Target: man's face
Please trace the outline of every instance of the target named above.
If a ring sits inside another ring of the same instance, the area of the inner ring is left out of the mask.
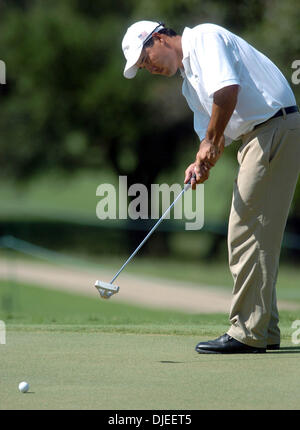
[[[166,37],[163,35],[159,35],[160,37],[153,37],[154,45],[143,49],[137,65],[140,69],[145,68],[152,74],[157,74],[169,77],[173,76],[177,71],[178,67],[178,63],[177,56],[175,51],[168,43]]]

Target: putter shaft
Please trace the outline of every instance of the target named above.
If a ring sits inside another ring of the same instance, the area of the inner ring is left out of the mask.
[[[175,204],[179,198],[183,195],[183,193],[189,189],[191,185],[190,181],[184,187],[180,193],[173,202],[170,206],[164,213],[140,244],[115,275],[110,282],[111,285],[114,281],[119,275],[125,267],[131,260],[152,234],[165,217]]]

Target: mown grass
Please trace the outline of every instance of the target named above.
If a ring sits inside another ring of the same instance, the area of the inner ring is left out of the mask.
[[[196,315],[167,310],[155,310],[142,307],[114,302],[113,299],[106,301],[74,294],[42,288],[28,284],[12,283],[0,281],[0,319],[5,320],[8,326],[21,325],[25,330],[27,326],[36,326],[45,325],[45,329],[72,330],[82,329],[85,325],[87,330],[115,331],[120,332],[134,332],[195,333],[205,325],[209,324],[217,328],[226,327],[226,315]]]
[[[222,355],[210,356],[195,353],[194,346],[201,340],[206,340],[203,336],[176,335],[85,332],[61,332],[37,330],[35,326],[32,331],[9,330],[7,334],[7,344],[0,346],[2,363],[0,409],[41,409],[45,410],[68,409],[94,409],[117,410],[157,409],[161,410],[226,409],[299,409],[299,348],[287,341],[282,342],[282,350],[264,354]],[[30,392],[22,395],[18,390],[18,385],[23,379],[30,383]]]
[[[131,263],[126,266],[126,273],[148,277],[160,278],[170,280],[181,281],[185,283],[189,282],[193,283],[195,287],[204,285],[218,287],[227,288],[230,292],[233,286],[233,282],[227,261],[206,261],[202,259],[198,261],[193,261],[170,258],[159,258],[137,255]],[[14,279],[18,261],[32,261],[37,264],[40,262],[44,264],[48,262],[53,268],[53,264],[60,266],[65,264],[69,266],[73,265],[85,269],[90,269],[111,271],[112,275],[120,268],[127,259],[129,255],[119,256],[106,256],[102,255],[98,257],[90,256],[63,255],[59,253],[55,256],[39,258],[13,251],[0,249],[0,256],[6,263],[8,276]],[[278,299],[300,303],[300,266],[293,264],[288,264],[285,262],[279,265],[279,271],[277,283],[277,295]]]
[[[160,278],[193,283],[196,285],[207,285],[225,287],[231,291],[233,286],[233,282],[227,261],[204,261],[199,258],[199,262],[191,261],[186,261],[163,258],[136,257],[134,263],[127,266],[126,271],[133,274]],[[292,264],[282,263],[279,268],[277,284],[277,295],[279,299],[286,300],[290,300],[300,302],[300,267]],[[102,267],[107,269],[111,268],[113,274],[125,261],[125,255],[123,259],[119,257],[99,257],[99,263]]]
[[[100,184],[107,183],[114,185],[117,191],[119,186],[119,177],[113,170],[102,168],[96,171],[82,169],[70,176],[59,171],[48,171],[25,182],[16,182],[4,178],[1,183],[0,196],[1,203],[0,218],[21,218],[25,216],[44,216],[68,220],[77,217],[96,221],[96,205],[100,199],[96,195],[97,188]],[[226,154],[207,182],[205,196],[205,212],[209,219],[221,219],[227,212],[231,201],[232,184],[237,168],[237,163]],[[176,169],[171,173],[166,174],[163,172],[157,179],[157,183],[183,183],[185,170],[190,161],[190,157],[194,158],[196,148],[190,148],[189,153],[185,152],[180,158]],[[222,188],[222,194],[218,191]]]
[[[0,409],[27,409],[98,409],[111,410],[182,409],[299,409],[299,346],[292,344],[292,321],[300,319],[296,312],[281,312],[282,349],[264,354],[256,354],[224,356],[211,356],[196,354],[194,347],[199,341],[216,338],[228,329],[228,316],[224,314],[201,314],[193,315],[166,310],[155,310],[87,297],[60,291],[51,290],[27,284],[0,281],[0,319],[6,323],[6,344],[0,346],[3,365]],[[25,395],[18,393],[18,383],[23,380],[29,381],[30,391]]]
[[[18,328],[18,330],[71,331],[134,333],[191,335],[210,336],[219,336],[229,328],[228,314],[186,314],[181,312],[166,310],[157,310],[114,302],[113,300],[107,301],[50,289],[41,288],[33,285],[0,281],[0,319],[5,321],[8,329]],[[281,323],[282,337],[289,339],[292,332],[291,325],[294,320],[300,319],[299,312],[281,312]]]

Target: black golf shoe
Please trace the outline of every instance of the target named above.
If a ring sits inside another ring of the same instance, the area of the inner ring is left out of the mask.
[[[269,344],[271,345],[267,345],[266,349],[269,350],[279,350],[280,348],[280,344]]]
[[[266,348],[261,348],[249,346],[238,341],[226,333],[218,338],[214,340],[203,342],[198,343],[195,348],[196,352],[200,353],[223,354],[227,354],[250,353],[266,353]]]

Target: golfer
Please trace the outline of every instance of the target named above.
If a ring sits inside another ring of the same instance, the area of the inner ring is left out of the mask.
[[[200,140],[199,148],[193,161],[185,171],[185,183],[191,182],[193,188],[207,180],[211,169],[217,162],[226,147],[234,140],[241,140],[242,144],[238,151],[239,170],[234,185],[232,203],[228,226],[228,241],[229,263],[234,282],[232,302],[230,312],[230,326],[227,332],[217,339],[198,343],[195,350],[199,353],[264,353],[268,349],[280,349],[280,333],[276,294],[276,283],[281,244],[289,210],[300,170],[300,116],[294,95],[287,81],[273,62],[240,37],[219,26],[211,24],[202,24],[192,28],[186,27],[180,36],[160,22],[139,21],[128,28],[122,42],[122,47],[126,60],[124,76],[129,79],[134,77],[139,69],[147,69],[150,73],[171,77],[179,70],[183,79],[182,92],[194,114],[194,128]]]

